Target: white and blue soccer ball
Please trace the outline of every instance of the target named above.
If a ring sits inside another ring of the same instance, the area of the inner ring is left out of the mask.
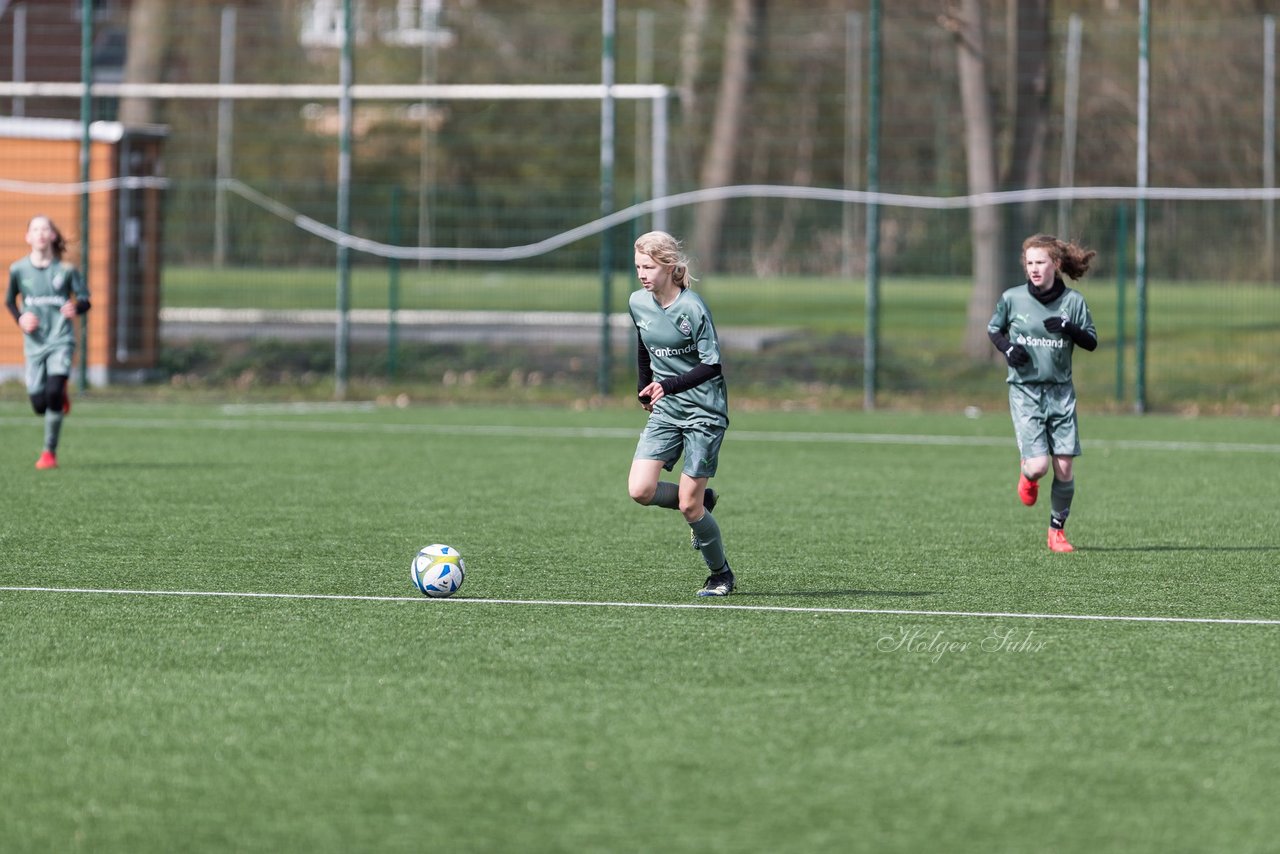
[[[429,597],[440,598],[451,596],[462,586],[465,578],[465,566],[462,556],[451,546],[440,544],[432,544],[421,549],[414,558],[411,565],[411,578],[414,585],[420,592]]]

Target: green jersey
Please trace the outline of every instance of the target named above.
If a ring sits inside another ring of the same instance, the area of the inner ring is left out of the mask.
[[[28,351],[71,345],[76,341],[73,321],[61,315],[61,307],[70,300],[89,300],[89,292],[78,269],[69,263],[54,261],[42,269],[33,264],[29,255],[11,264],[6,304],[15,316],[18,312],[17,297],[21,296],[21,312],[35,314],[39,320],[39,328],[25,337],[24,346]]]
[[[1003,333],[1011,343],[1023,345],[1031,360],[1020,367],[1008,369],[1007,382],[1011,384],[1034,383],[1070,383],[1072,379],[1072,356],[1075,344],[1064,332],[1048,332],[1043,321],[1054,316],[1063,317],[1075,326],[1096,338],[1096,331],[1092,317],[1082,293],[1065,286],[1061,294],[1047,304],[1039,301],[1031,292],[1031,286],[1025,283],[1005,291],[1000,297],[988,326],[988,331]]]
[[[686,287],[665,310],[646,290],[635,290],[630,295],[629,310],[642,345],[647,351],[654,380],[659,382],[686,373],[700,364],[717,365],[721,361],[716,332],[709,309],[698,295]],[[715,376],[685,391],[663,397],[654,405],[654,412],[679,425],[712,424],[725,428],[728,424],[727,390],[722,376]]]

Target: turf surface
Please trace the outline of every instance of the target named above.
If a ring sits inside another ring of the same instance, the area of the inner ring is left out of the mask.
[[[1044,549],[1048,507],[1022,508],[1013,492],[1017,462],[1007,417],[892,414],[745,414],[735,417],[722,457],[718,513],[741,592],[721,602],[694,599],[705,573],[677,513],[632,505],[624,484],[641,414],[563,409],[145,406],[83,398],[66,424],[58,471],[34,472],[40,423],[17,404],[0,404],[6,483],[0,557],[0,818],[7,851],[1083,851],[1272,851],[1280,829],[1272,804],[1280,741],[1277,438],[1274,420],[1087,416],[1068,557]],[[418,547],[438,540],[467,556],[467,583],[453,600],[431,601],[411,591],[408,564]]]

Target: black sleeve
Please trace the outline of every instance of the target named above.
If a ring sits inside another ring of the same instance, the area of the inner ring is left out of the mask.
[[[720,364],[711,364],[699,363],[698,365],[683,374],[663,380],[661,384],[667,395],[677,394],[692,388],[722,374],[722,368]]]
[[[998,330],[988,330],[988,335],[993,344],[1000,353],[1004,354],[1009,350],[1011,343],[1005,334]]]
[[[651,383],[653,379],[650,354],[641,337],[637,331],[637,392],[641,391]]]
[[[1098,345],[1098,341],[1096,337],[1085,330],[1072,324],[1065,327],[1064,330],[1071,338],[1076,345],[1087,351],[1094,351]]]
[[[20,317],[20,312],[17,306],[17,298],[18,290],[14,283],[12,277],[6,293],[5,306],[16,322]]]
[[[92,306],[88,299],[77,299],[76,304],[76,309],[77,315],[82,315],[88,312]]]

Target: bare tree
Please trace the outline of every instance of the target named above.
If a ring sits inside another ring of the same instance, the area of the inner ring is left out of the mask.
[[[672,165],[680,171],[683,183],[692,184],[695,178],[681,168],[694,162],[695,140],[701,133],[700,123],[701,103],[698,90],[698,84],[702,68],[703,47],[710,15],[709,0],[687,0],[687,12],[680,37],[679,50],[679,75],[677,83],[678,103],[681,115],[682,131],[674,135],[673,144],[679,154]]]
[[[709,0],[688,0],[688,12],[685,25],[682,31],[680,47],[680,72],[679,85],[680,105],[685,127],[692,128],[696,126],[695,120],[699,106],[697,95],[697,82],[701,65],[702,46],[709,16]]]
[[[1013,79],[1008,82],[1014,98],[1009,107],[1012,135],[1008,159],[1001,184],[1007,189],[1022,189],[1042,186],[1046,171],[1045,162],[1049,123],[1051,72],[1050,52],[1051,32],[1050,24],[1051,0],[1009,0],[1014,20],[1011,28],[1009,50],[1012,55]],[[1010,236],[1016,241],[1036,229],[1037,206],[1033,204],[1010,206],[1008,220]],[[1012,266],[1013,252],[1008,252],[1008,266]]]
[[[169,41],[171,4],[166,0],[134,0],[129,14],[126,64],[124,74],[125,81],[131,83],[159,83]],[[127,98],[120,101],[119,120],[127,125],[156,123],[156,100],[148,98]]]
[[[751,85],[752,60],[759,37],[759,30],[766,11],[767,0],[733,0],[723,61],[714,121],[703,161],[699,182],[702,187],[724,186],[732,183]],[[726,209],[725,201],[711,201],[698,206],[693,231],[693,245],[706,266],[715,266],[720,252],[720,240]]]
[[[806,186],[813,184],[815,153],[823,117],[819,97],[821,75],[818,62],[812,58],[822,56],[828,39],[829,33],[816,33],[808,39],[810,49],[803,63],[799,84],[790,92],[796,116],[786,150],[789,156],[774,158],[772,140],[754,136],[753,168],[748,180],[752,183],[770,183],[770,160],[781,159],[790,171],[782,179],[791,185]],[[797,199],[783,199],[780,212],[773,200],[757,200],[753,207],[752,266],[758,276],[776,275],[793,252],[797,230],[797,219],[802,206]]]
[[[973,194],[994,192],[997,188],[996,130],[991,91],[988,85],[988,67],[990,60],[987,52],[984,15],[981,0],[961,0],[958,7],[952,6],[939,20],[953,35],[956,41],[961,103],[964,119],[968,185],[968,191]],[[994,354],[986,336],[986,326],[1002,286],[1003,268],[1000,261],[1003,238],[1000,212],[995,206],[977,206],[971,211],[970,228],[973,250],[973,287],[968,304],[964,345],[965,354],[974,359],[991,358]]]

